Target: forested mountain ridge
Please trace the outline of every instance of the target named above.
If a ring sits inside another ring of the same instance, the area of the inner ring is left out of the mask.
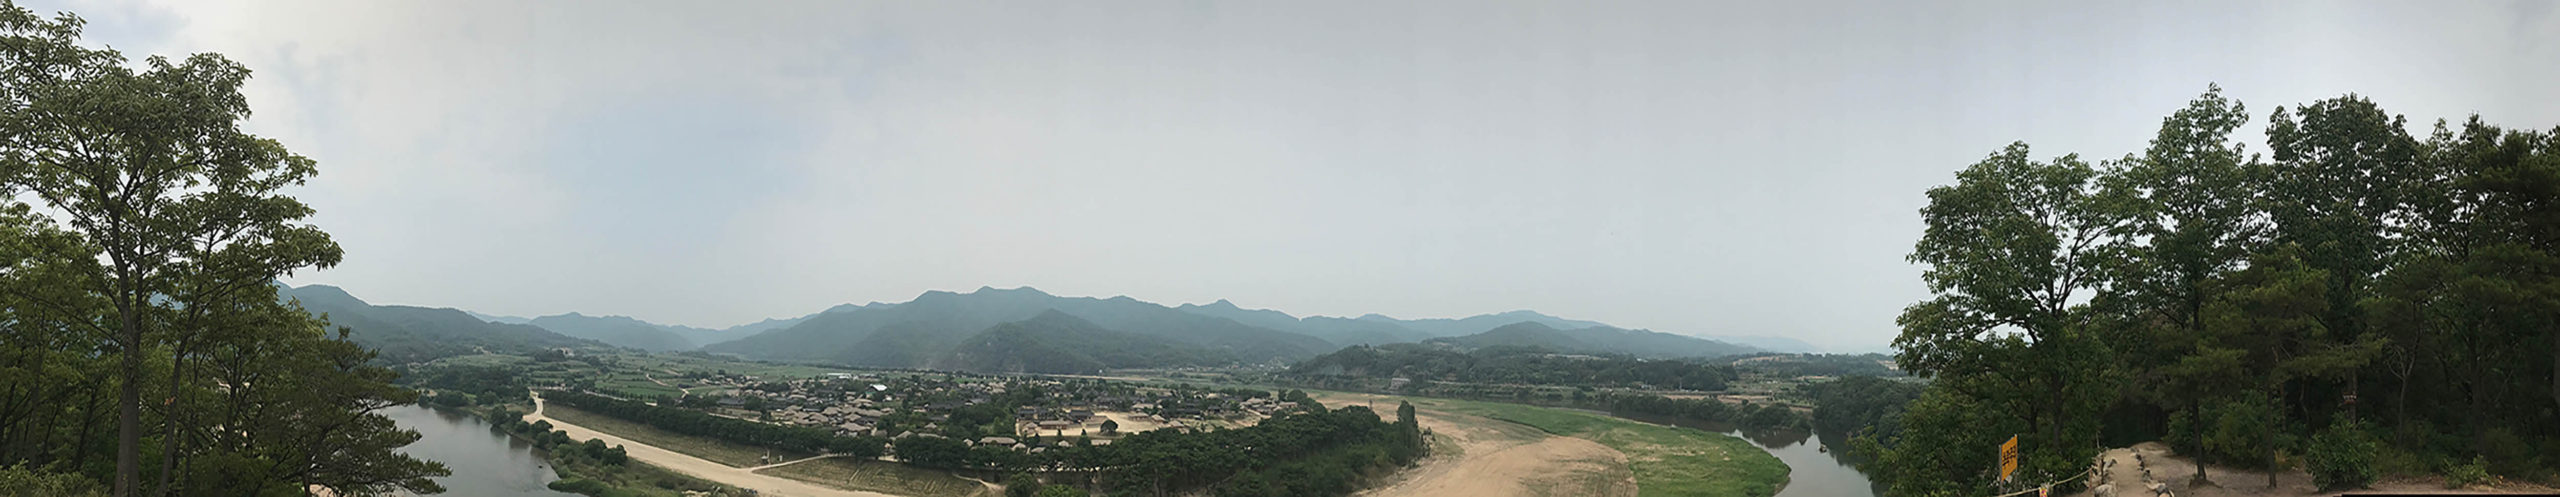
[[[1006,373],[1093,373],[1108,368],[1125,368],[1223,365],[1237,362],[1232,354],[1109,329],[1052,309],[1025,320],[998,324],[965,340],[934,366],[953,370]]]
[[[441,357],[487,352],[523,354],[550,348],[604,346],[602,342],[564,335],[535,325],[491,323],[456,309],[370,304],[336,287],[324,285],[308,285],[300,287],[279,288],[278,297],[299,302],[308,312],[325,317],[332,326],[342,326],[353,330],[349,337],[359,344],[378,351],[378,361],[390,364],[426,361]]]
[[[1532,347],[1563,352],[1618,354],[1646,358],[1717,357],[1760,352],[1760,349],[1701,338],[1642,330],[1630,330],[1604,326],[1598,326],[1569,330],[1560,330],[1540,322],[1523,321],[1464,336],[1434,338],[1423,342],[1427,344],[1441,344],[1467,349],[1503,346]]]
[[[1321,338],[1337,346],[1364,345],[1405,342],[1416,342],[1433,336],[1390,321],[1364,320],[1317,316],[1301,318],[1277,310],[1241,308],[1226,300],[1221,299],[1207,305],[1183,304],[1175,309],[1197,314],[1226,318],[1244,324],[1298,333]]]
[[[600,341],[612,345],[654,351],[681,351],[695,349],[698,345],[676,329],[686,329],[697,334],[717,333],[715,330],[654,324],[625,316],[589,316],[572,313],[533,318],[527,323],[565,335]]]
[[[926,366],[967,339],[1004,323],[1028,320],[1053,310],[1110,330],[1225,353],[1242,362],[1288,361],[1309,357],[1335,348],[1327,341],[1310,336],[1242,324],[1230,319],[1195,314],[1129,298],[1058,297],[1029,288],[1006,290],[983,288],[967,294],[939,291],[927,292],[912,301],[823,313],[786,328],[705,347],[706,351],[737,354],[754,358],[829,361],[858,365],[905,367]]]

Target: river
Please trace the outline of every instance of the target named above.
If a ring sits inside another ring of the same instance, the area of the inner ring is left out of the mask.
[[[1621,416],[1631,420],[1692,428],[1735,436],[1751,442],[1776,456],[1791,468],[1790,483],[1778,493],[1776,497],[1876,497],[1880,492],[1865,474],[1856,469],[1844,454],[1848,438],[1845,434],[1812,434],[1783,430],[1756,431],[1747,433],[1728,424],[1670,419],[1645,416]]]
[[[546,485],[557,478],[544,460],[533,453],[531,445],[498,431],[481,419],[460,413],[439,411],[411,404],[383,410],[399,427],[419,432],[423,437],[400,451],[417,458],[443,463],[453,474],[434,480],[448,490],[441,495],[483,497],[578,497],[577,495],[549,490]]]

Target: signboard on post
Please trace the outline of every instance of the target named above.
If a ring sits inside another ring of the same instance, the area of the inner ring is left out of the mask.
[[[2018,466],[2020,457],[2018,450],[2018,438],[2014,435],[2001,445],[1999,454],[2000,463],[1999,481],[2008,481]]]

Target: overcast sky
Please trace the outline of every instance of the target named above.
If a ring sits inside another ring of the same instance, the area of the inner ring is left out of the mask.
[[[841,302],[905,301],[926,290],[1030,285],[1060,295],[1125,296],[1169,304],[1218,300],[1303,314],[1441,317],[1520,309],[1679,333],[1789,336],[1836,350],[1880,350],[1897,332],[1892,318],[1927,293],[1907,255],[1919,232],[1923,191],[2013,140],[2032,143],[2038,156],[2118,157],[2143,147],[2162,118],[2216,81],[2249,106],[2253,137],[2273,109],[2357,91],[2419,124],[2478,113],[2495,124],[2548,129],[2560,119],[2560,18],[2550,2],[2244,3],[1601,2],[819,2],[266,2],[22,1],[40,11],[74,10],[90,21],[88,38],[134,55],[220,52],[253,68],[251,128],[319,161],[322,175],[296,192],[348,252],[343,265],[289,279],[342,286],[367,300],[529,316],[575,311],[711,327],[806,313]]]

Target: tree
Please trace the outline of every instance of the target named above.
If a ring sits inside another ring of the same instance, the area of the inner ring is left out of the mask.
[[[1101,425],[1101,429],[1104,434],[1115,434],[1119,426],[1115,420],[1106,419]]]
[[[2126,199],[2095,184],[2100,171],[2070,155],[2043,162],[2030,159],[2027,144],[2012,144],[1958,174],[1958,184],[1930,189],[1930,204],[1920,211],[1928,226],[1910,259],[1928,266],[1923,275],[1935,297],[1907,308],[1898,321],[1904,331],[1895,341],[1900,366],[1915,375],[1934,378],[1931,390],[1947,390],[1948,406],[1969,406],[2016,418],[2030,460],[2074,460],[2095,442],[2095,412],[2109,400],[2105,348],[2089,334],[2081,293],[2100,287],[2116,253],[2111,240],[2131,230]],[[1944,478],[1914,471],[1911,478]]]
[[[2235,371],[2238,351],[2217,348],[2201,339],[2204,310],[2221,278],[2243,266],[2264,232],[2248,177],[2255,165],[2230,135],[2248,120],[2244,104],[2224,98],[2218,85],[2166,119],[2144,153],[2119,162],[2125,166],[2100,179],[2104,186],[2126,201],[2132,230],[2110,276],[2117,286],[2096,300],[2107,318],[2108,342],[2140,384],[2153,387],[2131,393],[2148,397],[2163,407],[2197,416],[2207,400],[2233,391],[2226,379]],[[2210,481],[2202,463],[2195,480]]]
[[[7,261],[22,272],[5,281],[15,317],[9,328],[56,350],[87,355],[100,372],[84,383],[113,391],[116,416],[111,487],[119,497],[142,494],[143,441],[157,441],[157,494],[232,494],[321,483],[343,492],[436,491],[429,477],[445,471],[392,450],[416,438],[373,410],[415,400],[414,394],[388,385],[390,371],[365,364],[373,355],[338,336],[332,338],[305,311],[278,303],[272,281],[297,269],[332,266],[342,255],[325,233],[303,222],[313,211],[281,192],[315,174],[315,165],[274,141],[242,132],[238,123],[251,112],[240,90],[250,71],[216,54],[197,54],[180,61],[154,56],[133,67],[115,50],[86,48],[77,43],[84,22],[68,13],[49,21],[13,4],[0,9],[0,193],[42,203],[41,216],[13,200],[6,208]],[[91,423],[103,408],[83,406],[69,461],[85,465]],[[145,388],[159,388],[148,407],[141,399]]]

